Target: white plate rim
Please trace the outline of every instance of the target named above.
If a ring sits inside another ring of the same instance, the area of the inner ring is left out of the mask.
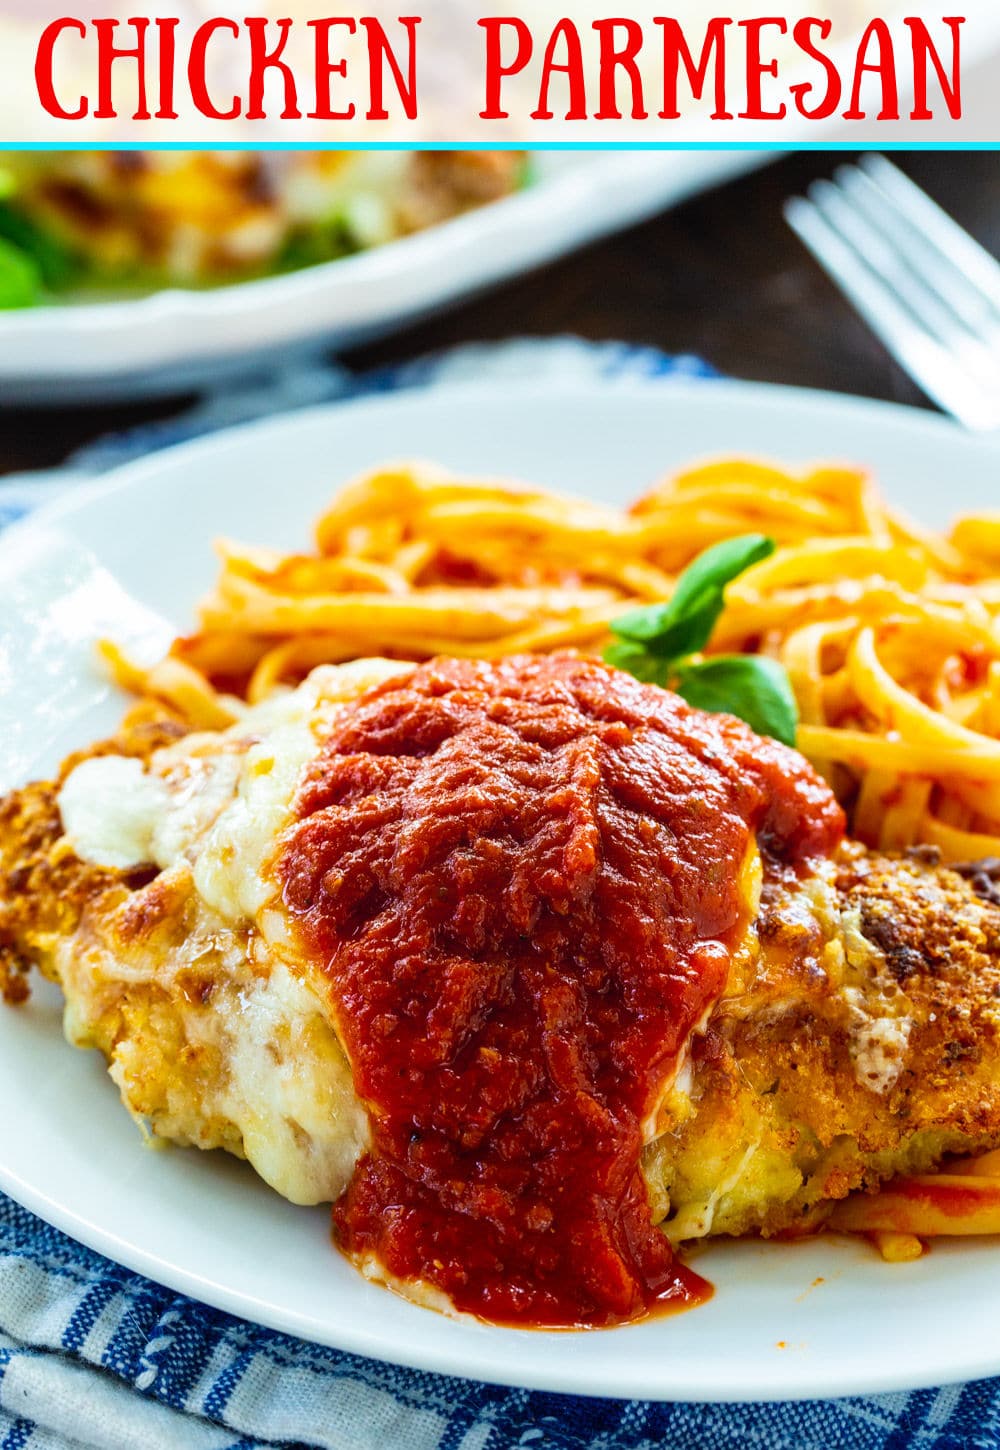
[[[717,396],[751,400],[763,408],[780,408],[783,403],[813,408],[832,417],[839,415],[847,422],[862,416],[903,427],[911,434],[1000,449],[1000,433],[969,434],[949,418],[932,409],[875,398],[803,386],[770,383],[723,376],[689,378],[666,376],[604,381],[563,381],[550,377],[539,383],[505,380],[501,382],[461,381],[426,388],[420,384],[346,400],[322,403],[213,430],[208,434],[164,447],[81,482],[5,528],[0,535],[0,562],[10,541],[59,524],[87,504],[136,485],[175,463],[180,454],[193,459],[227,451],[234,436],[263,435],[325,419],[338,420],[346,413],[371,416],[395,411],[400,402],[432,395],[436,401],[453,394],[457,406],[506,395],[512,399],[536,397],[540,392],[555,398],[581,394],[603,397],[610,391],[648,394],[651,401],[666,397],[679,400],[702,398],[708,388]]]

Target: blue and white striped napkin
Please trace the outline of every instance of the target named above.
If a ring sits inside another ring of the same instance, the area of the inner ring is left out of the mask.
[[[0,1194],[0,1450],[255,1450],[259,1447],[321,1447],[325,1450],[746,1450],[999,1450],[1000,1444],[1000,1380],[878,1397],[781,1405],[706,1406],[588,1399],[509,1389],[425,1374],[311,1345],[238,1320],[171,1292],[88,1251]],[[255,391],[234,390],[213,396],[179,419],[100,442],[75,458],[67,470],[0,481],[0,527],[79,479],[158,447],[272,411],[398,388],[507,377],[630,379],[640,376],[712,376],[697,358],[668,358],[652,349],[555,339],[473,347],[360,377],[335,367],[286,372]]]

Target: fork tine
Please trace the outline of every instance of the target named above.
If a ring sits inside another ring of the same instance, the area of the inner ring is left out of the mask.
[[[852,203],[839,188],[828,182],[817,182],[810,188],[809,197],[829,222],[852,246],[926,331],[949,351],[992,394],[1000,397],[1000,362],[997,354],[963,325],[938,295],[911,270],[892,239],[878,230]]]
[[[921,279],[908,270],[902,260],[894,242],[857,209],[839,187],[828,181],[817,181],[809,189],[809,198],[825,218],[844,238],[912,313],[928,332],[947,347],[958,352],[969,339],[968,334],[962,330],[945,304]]]
[[[990,394],[956,360],[952,354],[928,333],[864,259],[811,201],[793,197],[783,208],[788,224],[908,373],[918,382],[930,398],[971,429],[984,431],[1000,427],[1000,391]]]
[[[900,211],[946,256],[981,290],[995,308],[1000,308],[1000,263],[908,177],[884,156],[872,152],[861,159],[858,167],[891,197]]]
[[[904,258],[920,280],[947,304],[969,331],[990,348],[996,349],[1000,343],[1000,310],[982,290],[972,282],[950,256],[941,250],[940,245],[916,226],[906,211],[902,210],[891,191],[886,191],[864,169],[844,166],[835,171],[835,178],[842,191],[865,215]]]

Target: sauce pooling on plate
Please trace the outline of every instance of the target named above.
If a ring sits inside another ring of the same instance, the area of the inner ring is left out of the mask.
[[[652,1218],[640,1161],[644,1129],[678,1068],[690,1035],[717,1000],[752,915],[743,869],[755,834],[765,855],[790,865],[833,849],[844,827],[832,794],[802,758],[729,717],[695,712],[676,697],[594,661],[558,656],[514,658],[499,664],[435,660],[365,696],[340,715],[303,784],[277,867],[301,943],[329,979],[340,1033],[373,1128],[371,1145],[333,1216],[344,1251],[393,1279],[430,1284],[463,1310],[493,1321],[529,1325],[610,1325],[703,1297],[707,1286],[679,1263]]]

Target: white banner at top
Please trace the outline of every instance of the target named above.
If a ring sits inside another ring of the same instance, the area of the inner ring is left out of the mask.
[[[662,4],[512,0],[495,8],[462,0],[371,1],[361,8],[329,0],[267,0],[226,11],[223,0],[178,0],[143,10],[141,0],[0,0],[0,143],[84,146],[270,144],[338,146],[473,143],[530,147],[569,143],[777,144],[1000,143],[1000,5],[984,0],[947,8],[898,0],[799,0],[783,6],[691,0]]]

